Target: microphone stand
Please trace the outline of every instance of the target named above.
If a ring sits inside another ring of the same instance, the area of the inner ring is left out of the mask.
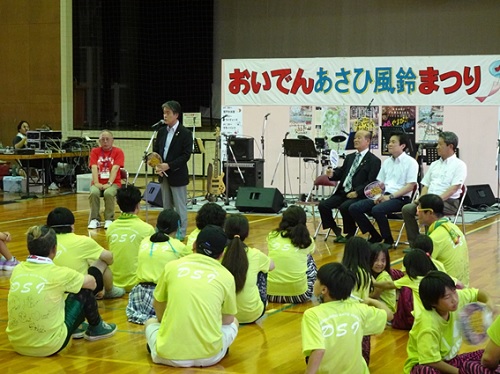
[[[157,133],[159,126],[153,126],[154,131],[144,152],[143,157],[135,175],[132,185],[135,185],[137,179],[141,169],[144,164],[145,166],[145,190],[143,198],[146,202],[146,210],[145,214],[146,218],[146,222],[148,222],[148,213],[149,209],[148,194],[148,169],[147,158],[150,152],[149,151],[153,143],[155,137]]]
[[[192,207],[197,204],[197,200],[195,196],[196,195],[196,191],[195,180],[196,180],[195,173],[196,175],[195,168],[195,153],[196,131],[196,117],[193,117],[193,137],[192,135],[193,140],[192,155],[191,153],[192,161],[192,181],[193,185],[192,190],[192,194],[191,198],[188,203],[191,203],[191,207]]]
[[[267,119],[270,114],[271,113],[269,113],[264,116],[264,120],[262,129],[261,138],[261,156],[264,161],[265,161],[265,156],[264,143],[264,139],[265,131],[267,124]]]
[[[231,135],[221,134],[222,135],[226,137],[226,175],[225,173],[226,182],[225,205],[229,205],[229,166],[230,162],[229,161],[230,159],[229,154],[231,154],[232,158],[237,169],[244,186],[245,185],[245,181],[244,176],[239,166],[238,161],[237,161],[232,148],[230,142]]]

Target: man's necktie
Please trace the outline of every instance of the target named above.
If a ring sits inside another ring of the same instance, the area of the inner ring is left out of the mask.
[[[351,191],[352,185],[352,180],[353,176],[361,161],[362,157],[361,158],[361,153],[358,152],[346,178],[343,185],[344,187],[344,191],[347,192]]]

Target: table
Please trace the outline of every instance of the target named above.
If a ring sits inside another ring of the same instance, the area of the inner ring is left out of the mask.
[[[20,197],[23,199],[37,196],[29,193],[30,177],[29,179],[30,171],[30,160],[35,160],[40,159],[45,160],[48,162],[53,159],[72,158],[84,157],[88,157],[90,152],[89,150],[81,150],[83,151],[63,152],[41,153],[29,154],[0,154],[0,160],[9,161],[26,160],[28,170],[27,174],[26,187],[26,195]],[[51,169],[47,168],[44,164],[45,169]]]

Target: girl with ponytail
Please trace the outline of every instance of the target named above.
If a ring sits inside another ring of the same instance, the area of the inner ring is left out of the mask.
[[[274,269],[274,263],[270,258],[258,249],[247,246],[243,241],[248,237],[249,231],[249,225],[248,220],[243,214],[235,214],[227,217],[225,223],[225,232],[229,240],[229,243],[223,257],[222,263],[234,276],[236,288],[236,295],[238,310],[236,317],[240,323],[250,323],[254,322],[264,314],[267,302],[267,273]]]

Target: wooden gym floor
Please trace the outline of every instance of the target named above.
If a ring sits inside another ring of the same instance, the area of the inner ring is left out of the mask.
[[[299,305],[269,304],[266,315],[257,324],[242,326],[228,356],[217,365],[203,369],[174,369],[153,364],[147,352],[142,326],[127,322],[125,312],[127,298],[99,301],[100,312],[105,320],[118,324],[118,331],[114,337],[96,342],[89,342],[82,339],[73,341],[71,347],[59,355],[47,358],[34,358],[20,356],[13,351],[5,333],[7,322],[7,300],[10,272],[0,271],[0,371],[4,373],[39,372],[49,373],[64,372],[83,373],[87,372],[156,373],[302,373],[306,369],[301,350],[300,324],[303,311],[312,306],[312,302]],[[66,206],[74,212],[76,219],[76,233],[91,236],[106,248],[105,233],[103,229],[89,231],[86,227],[89,212],[87,194],[68,194],[51,197],[25,200],[20,202],[7,203],[12,197],[0,195],[0,231],[9,231],[14,239],[9,245],[10,250],[20,261],[26,258],[25,232],[29,226],[45,223],[47,213],[57,206]],[[471,285],[486,290],[498,304],[500,298],[500,284],[499,277],[500,257],[498,252],[500,219],[496,216],[467,226],[467,239],[470,253]],[[372,344],[370,368],[372,373],[401,373],[406,356],[407,331],[394,330],[388,326],[383,334],[372,337]],[[277,227],[280,215],[248,215],[251,231],[246,243],[266,251],[265,238],[268,232]],[[342,259],[343,245],[333,243],[331,237],[326,243],[321,235],[316,241],[316,250],[314,257],[318,265]],[[391,250],[391,259],[396,268],[400,267],[404,245],[400,245],[397,250]],[[148,210],[148,222],[154,225],[159,211]],[[194,227],[195,212],[189,212],[189,233]],[[463,346],[462,351],[476,350],[480,347]],[[308,226],[312,234],[315,228],[311,218]],[[139,215],[145,220],[146,213],[143,209]]]

